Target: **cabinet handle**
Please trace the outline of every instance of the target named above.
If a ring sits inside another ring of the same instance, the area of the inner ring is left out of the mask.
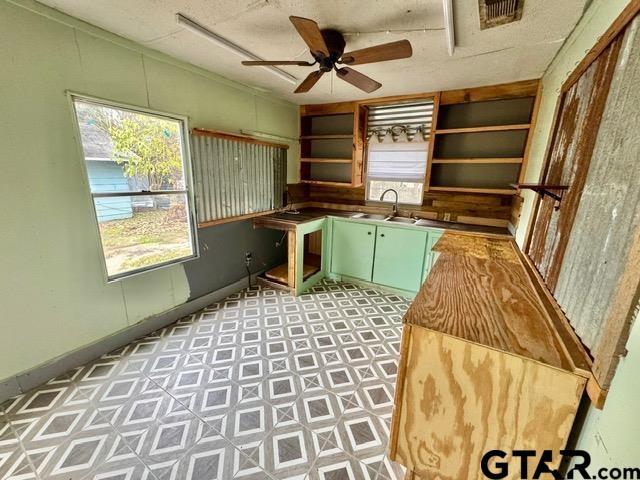
[[[373,233],[370,231],[369,230],[368,235],[371,235]]]
[[[384,237],[385,235],[383,233],[379,236]]]

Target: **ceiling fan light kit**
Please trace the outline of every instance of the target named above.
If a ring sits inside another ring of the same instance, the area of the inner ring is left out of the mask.
[[[267,66],[284,65],[311,66],[318,65],[319,69],[309,74],[296,89],[293,93],[301,93],[308,92],[319,80],[323,74],[335,70],[337,77],[351,84],[367,93],[371,93],[380,88],[382,84],[351,68],[349,66],[407,58],[411,57],[412,53],[411,43],[407,40],[402,40],[379,45],[345,53],[346,42],[342,33],[333,29],[320,29],[315,21],[301,17],[291,16],[290,19],[299,34],[308,46],[315,62],[293,61],[266,61],[253,59],[241,63],[246,66]]]

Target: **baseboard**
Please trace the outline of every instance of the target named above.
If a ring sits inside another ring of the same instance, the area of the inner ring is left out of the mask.
[[[12,377],[0,381],[0,403],[15,396],[44,384],[49,380],[65,373],[76,367],[92,361],[103,355],[176,321],[247,287],[249,278],[246,276],[236,282],[220,289],[182,304],[162,313],[150,317],[125,329],[119,331],[112,335],[80,348]],[[263,272],[251,275],[252,284],[256,282],[256,277]]]

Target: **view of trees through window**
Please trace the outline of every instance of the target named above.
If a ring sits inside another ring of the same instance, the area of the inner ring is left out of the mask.
[[[403,204],[421,204],[423,199],[423,191],[424,183],[383,180],[370,180],[368,187],[368,201],[380,201],[380,197],[383,192],[390,188],[398,191],[398,203]],[[395,200],[395,196],[392,192],[386,194],[383,202],[393,203]]]
[[[194,248],[183,152],[182,123],[174,118],[158,116],[75,99],[75,106],[85,160],[86,170],[97,217],[108,276],[112,279],[137,271],[193,256],[195,252]]]

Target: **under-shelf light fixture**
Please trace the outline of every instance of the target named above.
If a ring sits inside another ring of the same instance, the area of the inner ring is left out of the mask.
[[[218,46],[239,56],[247,60],[263,61],[263,59],[246,50],[229,40],[213,32],[191,19],[180,13],[176,13],[176,18],[177,24],[198,35],[204,37]],[[297,83],[298,79],[292,75],[274,66],[264,66],[262,67],[280,78],[293,84]]]

